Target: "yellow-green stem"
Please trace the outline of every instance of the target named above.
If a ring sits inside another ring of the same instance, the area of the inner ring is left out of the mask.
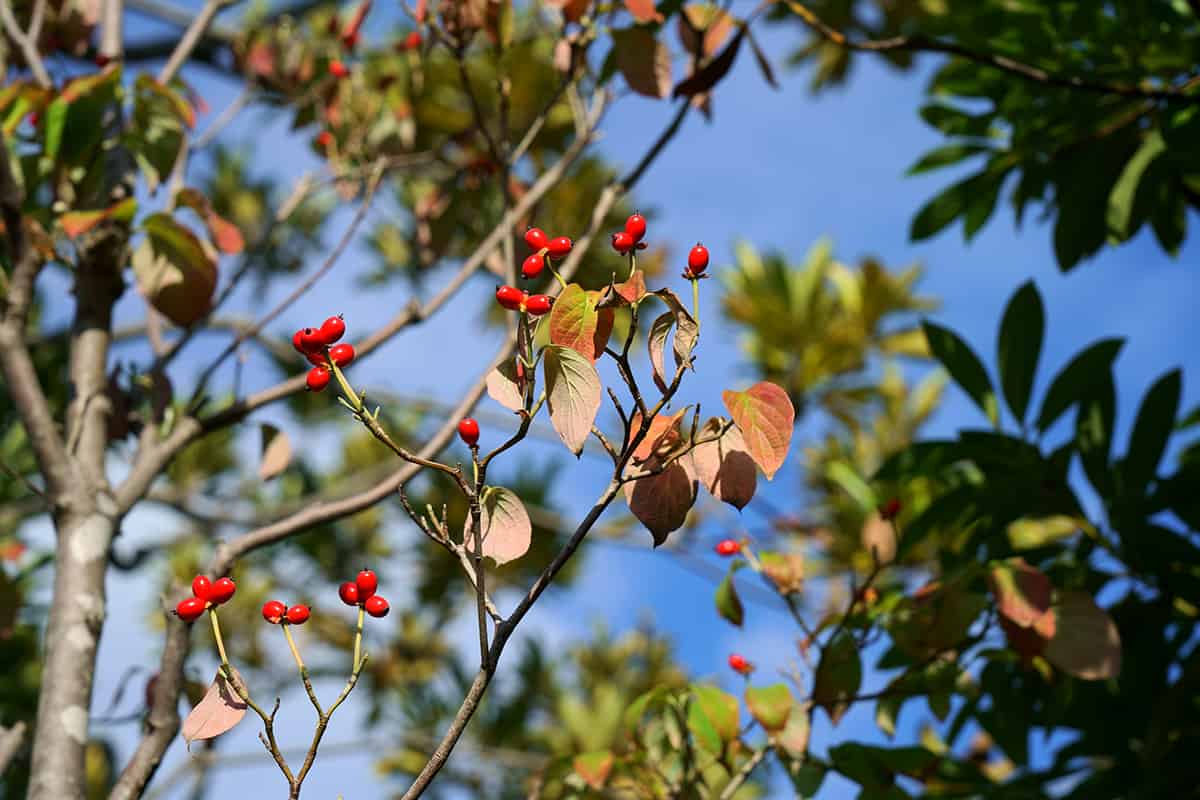
[[[559,284],[561,289],[566,290],[567,284],[560,274],[555,269],[547,257],[546,262],[547,266],[553,276]]]
[[[693,301],[693,315],[699,329],[700,320],[699,305],[699,289],[698,291],[699,281],[697,278],[691,278]]]
[[[633,274],[636,270],[636,250],[630,250],[629,257],[630,268],[629,272],[628,279],[631,279]]]
[[[222,637],[216,612],[216,607],[209,608],[209,613],[215,640],[218,650],[222,666],[228,669],[229,664]]]
[[[285,624],[280,627],[282,627],[290,649],[299,669],[302,674],[306,672],[306,668],[301,656],[296,645],[290,629],[291,625]]]
[[[363,409],[362,401],[350,385],[340,367],[331,360],[329,360],[328,367],[333,374],[339,385],[345,397],[356,412],[361,412]]]
[[[352,667],[354,671],[360,670],[361,658],[361,649],[362,635],[364,624],[364,607],[360,604],[358,611],[354,643],[354,659]]]

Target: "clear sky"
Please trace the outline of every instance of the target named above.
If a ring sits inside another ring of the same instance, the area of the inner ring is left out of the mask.
[[[796,39],[795,30],[770,30],[760,38],[779,66],[780,91],[766,86],[747,53],[716,94],[714,123],[694,117],[637,189],[636,198],[654,212],[649,239],[674,243],[679,254],[699,238],[713,250],[715,265],[729,264],[732,242],[744,237],[762,249],[778,248],[797,262],[819,237],[830,236],[843,261],[873,254],[896,268],[919,260],[928,270],[920,290],[943,301],[934,318],[960,332],[994,370],[996,326],[1007,298],[1025,280],[1033,278],[1047,303],[1048,329],[1037,389],[1077,350],[1100,336],[1123,335],[1129,340],[1117,364],[1119,441],[1123,442],[1141,394],[1157,375],[1175,366],[1185,367],[1184,408],[1200,400],[1193,373],[1200,363],[1197,352],[1200,246],[1193,238],[1176,260],[1165,256],[1147,234],[1062,276],[1054,264],[1049,228],[1031,215],[1017,232],[1006,204],[973,243],[965,245],[957,225],[928,243],[911,244],[906,236],[913,211],[952,178],[950,173],[905,179],[905,168],[940,139],[916,115],[930,63],[903,77],[868,59],[860,60],[849,88],[811,97],[806,74],[782,69],[782,55]],[[570,592],[551,593],[542,600],[521,630],[561,646],[587,638],[597,625],[619,635],[647,619],[672,638],[687,669],[739,691],[723,660],[735,648],[759,664],[764,680],[794,659],[795,629],[778,610],[751,603],[745,630],[735,629],[716,618],[711,598],[715,582],[681,566],[671,554],[652,552],[648,534],[632,547],[585,545],[585,568]],[[438,317],[370,360],[370,385],[453,400],[494,350],[477,312],[492,283],[483,277]],[[159,642],[143,623],[153,592],[146,582],[115,574],[109,581],[110,610],[97,678],[95,709],[106,709],[116,683],[130,664],[151,664]],[[378,781],[370,767],[379,750],[361,746],[361,705],[353,697],[331,726],[327,743],[352,743],[349,751],[321,759],[306,785],[306,798],[379,798],[400,787]],[[718,321],[718,281],[708,281],[698,372],[681,396],[717,409],[720,390],[750,379],[735,345],[736,331]],[[391,316],[408,298],[400,284],[382,292],[358,293],[334,272],[290,314],[280,331],[339,310],[352,319],[351,335]],[[314,165],[302,138],[289,138],[284,125],[256,112],[230,130],[231,139],[256,147],[255,160],[264,171],[286,178]],[[601,150],[617,164],[633,164],[666,120],[668,105],[629,97],[609,117]],[[577,465],[556,445],[531,445],[529,449],[566,467],[557,486],[562,508],[586,509],[599,488],[600,464],[585,459]],[[210,785],[215,797],[279,792],[280,777],[266,755],[247,766],[220,770]],[[777,506],[796,507],[801,479],[796,468],[804,437],[798,432],[790,465],[759,491]],[[969,401],[953,387],[929,432],[945,434],[983,422]],[[301,695],[285,696],[281,718],[285,746],[307,742],[311,710]],[[816,750],[848,737],[877,736],[867,707],[851,714],[835,731],[822,722],[814,739]],[[217,113],[231,100],[237,89],[197,69],[187,73]],[[261,753],[252,718],[221,742],[223,753]],[[387,568],[393,585],[402,583],[406,562],[421,548],[404,525],[395,526],[402,556]],[[128,523],[132,540],[162,532],[162,518],[141,512]],[[298,439],[304,435],[280,409],[268,409],[254,418],[279,424]],[[159,777],[169,774],[187,759],[181,740],[170,752]],[[466,648],[474,645],[472,622],[464,619],[452,632]],[[830,779],[821,797],[852,796],[850,784]],[[125,756],[137,732],[128,726],[112,731]],[[923,715],[911,707],[901,721],[903,731],[913,732]],[[138,313],[138,302],[128,292],[119,309],[125,318]],[[277,378],[247,370],[248,390]],[[340,269],[351,270],[366,258],[363,251],[347,254]],[[182,367],[184,376],[203,362],[204,345]],[[193,662],[197,676],[212,672],[207,654]],[[512,645],[500,669],[514,664],[519,642]],[[367,735],[381,741],[399,732],[381,729]],[[242,308],[263,308],[266,303],[246,297]],[[750,525],[759,521],[753,505],[743,513]],[[330,228],[331,240],[345,223],[339,216]],[[504,432],[485,426],[484,441]],[[819,430],[823,422],[814,419],[803,430]],[[697,547],[714,566],[718,558]]]

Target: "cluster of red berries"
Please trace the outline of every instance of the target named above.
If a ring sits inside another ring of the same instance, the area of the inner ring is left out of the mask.
[[[464,443],[473,448],[477,445],[480,433],[479,423],[474,419],[469,417],[461,420],[458,426],[458,432],[461,439]]]
[[[741,551],[741,547],[740,543],[732,539],[724,539],[716,544],[714,549],[717,554],[726,557],[735,555]]]
[[[524,239],[527,244],[534,252],[525,259],[522,265],[521,272],[523,278],[530,279],[539,275],[545,267],[547,258],[564,258],[572,251],[573,243],[569,237],[563,236],[552,238],[540,228],[530,227],[524,235]]]
[[[728,664],[731,669],[744,676],[751,674],[755,668],[753,664],[740,654],[734,653],[728,656]]]
[[[339,596],[346,605],[362,607],[371,617],[381,618],[387,615],[391,609],[387,600],[376,593],[378,585],[378,579],[375,573],[367,568],[358,573],[353,582],[348,581],[341,584],[339,588]]]
[[[311,613],[308,606],[301,604],[295,605],[290,607],[278,600],[270,600],[263,605],[262,614],[265,620],[272,624],[287,624],[300,625],[305,623],[310,617]]]
[[[496,298],[499,305],[507,310],[518,311],[537,317],[547,313],[553,308],[553,298],[544,294],[530,295],[525,291],[513,286],[498,286],[496,290]]]
[[[331,364],[342,368],[354,361],[356,355],[353,346],[347,343],[335,344],[344,334],[346,329],[344,319],[340,315],[329,318],[318,328],[307,327],[296,331],[292,339],[293,347],[313,365],[306,378],[307,390],[317,392],[321,391],[329,384],[331,377]]]
[[[647,223],[644,216],[636,212],[627,218],[623,230],[612,234],[611,241],[613,247],[620,255],[625,255],[634,250],[644,250],[648,245],[642,241],[647,231]]]
[[[196,575],[192,582],[192,587],[193,596],[179,602],[176,607],[175,614],[186,622],[190,622],[200,617],[209,607],[223,604],[234,596],[236,589],[234,581],[227,577],[223,577],[215,581],[211,581],[206,575]]]

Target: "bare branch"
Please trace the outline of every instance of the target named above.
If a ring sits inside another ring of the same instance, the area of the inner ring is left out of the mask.
[[[29,32],[22,31],[13,11],[11,0],[0,0],[0,19],[7,34],[18,46],[26,63],[38,84],[43,88],[49,89],[53,88],[53,83],[39,52],[37,38],[40,33],[41,21],[44,17],[45,0],[37,0]]]
[[[239,1],[237,0],[206,0],[205,5],[192,21],[156,78],[158,82],[165,85],[171,82],[195,49],[219,12]]]
[[[120,60],[123,55],[123,28],[124,0],[102,0],[101,34],[99,50],[100,54],[111,60]]]
[[[0,777],[4,774],[8,766],[23,744],[26,732],[26,724],[19,721],[9,728],[0,727]]]

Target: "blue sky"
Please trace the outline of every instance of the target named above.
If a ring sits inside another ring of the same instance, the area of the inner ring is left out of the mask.
[[[1037,390],[1074,352],[1103,335],[1129,337],[1116,366],[1122,443],[1142,393],[1158,374],[1178,365],[1185,369],[1184,408],[1200,400],[1192,374],[1200,364],[1194,309],[1200,306],[1200,246],[1193,237],[1176,260],[1165,256],[1147,234],[1062,276],[1054,264],[1049,230],[1031,215],[1022,231],[1015,230],[1005,204],[974,242],[965,244],[957,226],[929,242],[911,244],[906,237],[911,214],[951,178],[948,174],[905,179],[905,168],[940,139],[916,116],[929,63],[903,77],[868,59],[860,60],[850,87],[811,97],[806,74],[780,70],[781,90],[768,88],[747,55],[716,94],[714,123],[692,118],[634,193],[643,207],[656,211],[648,238],[673,244],[680,255],[698,238],[712,249],[716,266],[730,263],[732,243],[743,237],[762,249],[779,249],[797,262],[819,237],[832,237],[838,257],[850,263],[870,254],[897,268],[918,261],[927,268],[921,290],[942,300],[934,319],[960,332],[994,370],[996,326],[1007,298],[1025,280],[1034,279],[1047,305],[1048,327]],[[584,571],[570,592],[549,593],[530,616],[523,632],[563,645],[586,638],[601,623],[617,635],[648,619],[672,639],[685,666],[736,691],[723,661],[735,648],[760,664],[764,678],[794,659],[795,630],[783,613],[751,604],[744,631],[725,625],[712,612],[713,581],[684,568],[669,554],[652,552],[648,535],[642,549],[588,544]],[[429,324],[400,339],[371,360],[369,385],[453,400],[495,349],[476,320],[492,282],[484,277]],[[110,615],[97,676],[96,709],[103,711],[122,672],[132,663],[152,663],[159,640],[142,625],[153,590],[143,581],[116,574],[110,580]],[[388,318],[408,299],[402,286],[364,295],[339,277],[366,263],[364,251],[350,252],[334,272],[288,314],[280,332],[340,309],[351,319],[351,337]],[[720,390],[747,380],[733,329],[717,320],[718,281],[708,281],[698,372],[681,396],[718,408]],[[627,97],[607,120],[601,151],[616,164],[633,164],[671,111],[665,103]],[[375,798],[398,787],[377,781],[370,768],[377,751],[365,748],[320,761],[306,785],[306,797]],[[256,160],[285,179],[315,165],[302,138],[289,138],[283,123],[266,121],[260,110],[229,130],[231,140],[258,146]],[[558,457],[565,468],[558,489],[561,508],[586,509],[602,484],[602,464],[585,459],[576,466],[556,444],[529,446],[539,456]],[[265,754],[258,764],[218,771],[212,792],[278,791],[280,778]],[[982,421],[968,399],[952,387],[929,432],[944,435]],[[789,466],[759,491],[776,506],[795,507],[800,485],[798,436]],[[281,714],[285,745],[307,742],[311,711],[301,695],[286,696]],[[852,713],[836,731],[818,727],[817,747],[854,736],[875,735],[869,708]],[[327,743],[358,740],[361,707],[353,698],[334,720]],[[238,89],[198,70],[187,73],[217,113]],[[224,753],[258,751],[252,719],[221,742]],[[130,537],[154,537],[164,519],[140,511],[129,522]],[[794,30],[769,30],[760,39],[779,64]],[[299,438],[304,434],[278,409],[267,409],[254,419],[273,422]],[[214,345],[198,346],[180,366],[180,378],[194,373]],[[401,547],[402,557],[387,566],[392,585],[402,585],[406,561],[418,550]],[[450,633],[467,648],[474,646],[472,623],[464,619]],[[160,777],[186,761],[182,742],[171,748]],[[118,312],[127,319],[140,314],[139,301],[128,292]],[[846,797],[850,784],[829,781],[822,797]],[[247,370],[247,389],[274,381],[276,377]],[[264,300],[242,297],[242,309],[262,309],[285,289]],[[197,675],[210,672],[214,663],[206,653],[194,661]],[[123,728],[116,737],[125,755],[136,732]],[[911,732],[920,715],[910,710],[901,725]],[[515,641],[501,666],[513,664],[521,643]],[[346,223],[342,214],[330,228],[332,240]],[[760,521],[752,507],[743,516],[750,526]],[[504,432],[485,425],[484,442]],[[396,536],[409,543],[411,531],[398,525]]]

